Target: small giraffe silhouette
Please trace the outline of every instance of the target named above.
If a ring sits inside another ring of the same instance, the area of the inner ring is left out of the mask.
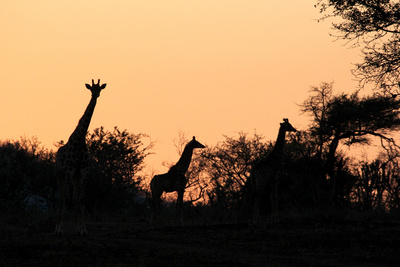
[[[106,87],[106,84],[100,85],[100,78],[96,85],[92,79],[92,85],[86,84],[86,88],[90,90],[92,94],[91,99],[86,109],[77,126],[66,144],[58,149],[56,157],[56,173],[59,192],[59,212],[58,221],[55,230],[55,235],[59,235],[63,233],[63,224],[66,205],[66,199],[71,195],[72,201],[72,205],[76,227],[79,235],[87,235],[87,232],[84,220],[84,209],[83,204],[85,181],[88,173],[89,161],[89,157],[86,142],[86,135],[93,113],[97,100],[100,95],[100,91]]]
[[[205,146],[200,143],[194,137],[185,147],[181,156],[179,160],[175,165],[171,167],[167,173],[159,175],[155,175],[151,181],[150,185],[152,194],[153,205],[152,210],[152,219],[156,208],[159,208],[161,200],[160,199],[163,192],[171,192],[178,191],[177,208],[182,220],[182,208],[184,192],[187,182],[185,175],[189,167],[192,158],[193,150],[197,148],[205,148]]]
[[[252,186],[254,197],[253,221],[256,222],[260,214],[259,208],[262,195],[265,188],[269,185],[270,191],[271,211],[271,215],[273,219],[277,218],[279,215],[278,187],[279,183],[279,176],[281,171],[281,167],[284,149],[286,132],[296,132],[297,130],[290,124],[288,119],[283,119],[284,122],[280,124],[278,136],[273,149],[268,155],[268,156],[257,163],[251,168],[250,181]]]

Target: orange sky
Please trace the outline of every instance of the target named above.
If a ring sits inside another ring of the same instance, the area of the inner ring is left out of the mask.
[[[134,133],[148,133],[155,142],[154,155],[148,158],[150,167],[163,171],[162,161],[176,162],[178,158],[173,142],[179,131],[187,132],[189,139],[193,134],[202,143],[212,145],[224,140],[223,133],[233,137],[240,131],[263,134],[267,140],[275,140],[281,118],[288,117],[293,125],[300,130],[307,128],[309,118],[301,114],[297,105],[308,97],[310,86],[334,81],[334,89],[338,91],[353,91],[357,85],[350,71],[354,63],[361,61],[359,50],[346,48],[343,41],[334,42],[330,22],[316,22],[322,16],[314,6],[316,0],[269,1],[265,0],[158,0],[122,0],[118,1],[100,0],[59,1],[3,0],[0,4],[0,28],[1,36],[0,63],[0,114],[0,139],[17,139],[21,136],[37,136],[46,147],[51,148],[56,141],[68,139],[90,100],[90,93],[83,84],[91,82],[92,78],[108,84],[98,100],[89,130],[102,126],[109,130],[116,126]]]

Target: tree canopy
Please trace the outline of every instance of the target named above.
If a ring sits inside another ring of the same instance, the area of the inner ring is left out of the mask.
[[[323,163],[322,180],[325,174],[329,178],[331,185],[331,198],[334,202],[338,197],[338,185],[339,179],[343,180],[338,175],[343,167],[343,161],[338,158],[337,152],[340,141],[347,145],[357,144],[368,144],[372,136],[381,138],[382,145],[396,145],[394,141],[387,133],[400,129],[400,120],[399,116],[400,100],[390,96],[378,95],[360,97],[358,92],[351,94],[343,94],[334,95],[332,90],[333,84],[324,83],[319,87],[313,87],[309,98],[301,105],[302,111],[312,116],[312,122],[310,128],[312,135],[317,139],[317,143],[319,147],[317,156]]]
[[[332,89],[333,83],[322,83],[320,87],[312,87],[310,96],[301,106],[303,112],[312,116],[311,132],[320,138],[320,144],[333,139],[341,140],[345,140],[348,145],[356,143],[368,143],[368,136],[376,136],[387,142],[393,142],[393,139],[389,137],[386,133],[400,129],[400,101],[395,98],[376,94],[372,96],[368,96],[360,97],[358,92],[350,94],[345,94],[333,95]]]
[[[364,83],[373,82],[386,93],[399,95],[400,55],[400,2],[389,0],[318,0],[317,5],[321,12],[325,14],[323,18],[336,17],[342,19],[337,22],[333,22],[333,26],[338,32],[337,37],[351,42],[356,46],[362,46],[362,52],[364,56],[363,62],[356,65],[355,74]]]
[[[126,130],[120,131],[117,126],[111,131],[106,130],[102,127],[93,130],[93,132],[88,134],[87,138],[87,144],[89,152],[93,161],[91,175],[88,180],[87,197],[88,204],[94,209],[107,207],[113,209],[122,208],[126,208],[128,202],[132,206],[134,199],[142,189],[142,183],[145,177],[139,176],[145,165],[144,160],[151,153],[150,150],[153,145],[151,141],[146,145],[142,140],[148,136],[144,134],[134,134],[130,133]]]
[[[251,166],[261,158],[266,156],[272,145],[262,142],[263,136],[256,134],[250,136],[246,133],[240,132],[237,139],[232,137],[224,136],[225,140],[219,143],[214,147],[208,147],[202,152],[201,157],[205,162],[204,171],[206,172],[210,180],[210,185],[208,197],[211,204],[219,203],[227,207],[231,207],[236,204],[242,198],[250,172]]]

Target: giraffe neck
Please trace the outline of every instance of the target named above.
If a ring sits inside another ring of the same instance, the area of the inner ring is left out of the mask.
[[[283,154],[283,150],[285,145],[285,138],[286,130],[285,130],[281,127],[280,127],[277,139],[275,144],[273,150],[270,155],[274,157],[278,160],[281,160]]]
[[[80,119],[78,124],[74,131],[71,135],[69,139],[69,141],[81,141],[85,142],[85,140],[88,129],[94,110],[97,101],[97,97],[93,96],[92,97],[83,115]]]
[[[188,170],[192,157],[193,152],[193,148],[188,145],[187,144],[179,160],[173,167],[174,167],[184,173]]]

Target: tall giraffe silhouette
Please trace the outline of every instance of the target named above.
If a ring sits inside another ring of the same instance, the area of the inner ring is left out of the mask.
[[[204,148],[205,146],[200,143],[194,137],[185,147],[181,156],[179,160],[175,165],[171,167],[167,173],[159,175],[155,175],[151,181],[150,185],[152,194],[153,205],[152,210],[152,219],[154,215],[155,209],[159,207],[161,201],[160,199],[163,192],[171,192],[178,191],[177,206],[178,212],[182,217],[182,208],[184,192],[187,182],[185,175],[189,167],[192,158],[193,150],[197,148]]]
[[[260,212],[259,210],[262,194],[267,185],[270,189],[271,213],[272,218],[277,218],[279,215],[279,198],[278,194],[279,178],[282,166],[282,161],[284,149],[286,132],[296,132],[297,130],[290,124],[288,119],[283,119],[284,122],[280,124],[278,136],[273,149],[268,155],[268,156],[257,163],[251,168],[250,181],[252,186],[254,197],[254,201],[253,220],[255,221],[259,218]]]
[[[84,220],[84,211],[83,202],[85,182],[88,173],[89,161],[89,156],[86,141],[86,136],[88,129],[98,97],[100,96],[100,91],[106,87],[106,84],[100,85],[100,78],[96,85],[92,79],[92,85],[86,84],[86,88],[90,90],[92,94],[90,101],[86,109],[77,126],[66,144],[58,149],[56,157],[56,172],[59,191],[59,198],[60,202],[59,207],[59,215],[57,224],[55,230],[55,235],[59,235],[63,233],[63,224],[66,205],[66,200],[70,195],[72,199],[72,205],[76,227],[79,235],[87,235],[87,232]]]

